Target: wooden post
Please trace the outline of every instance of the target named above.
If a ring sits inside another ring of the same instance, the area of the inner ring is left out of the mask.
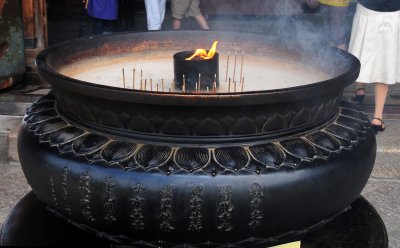
[[[37,21],[35,22],[37,23],[36,27],[36,32],[38,40],[38,42],[37,47],[43,49],[47,47],[48,45],[48,35],[47,18],[46,5],[46,1],[44,0],[39,0],[41,1],[36,1],[38,11],[36,17],[35,17]]]
[[[38,53],[47,47],[48,43],[47,17],[46,8],[46,4],[45,0],[22,0],[23,19],[24,27],[25,51],[26,62],[26,66],[35,69],[34,60]]]
[[[37,40],[36,35],[35,14],[36,13],[35,8],[35,0],[24,0],[22,5],[23,13],[24,32],[25,44],[26,48],[32,48],[32,49],[36,48],[36,44]]]
[[[5,0],[0,0],[0,19],[2,16],[5,3]]]

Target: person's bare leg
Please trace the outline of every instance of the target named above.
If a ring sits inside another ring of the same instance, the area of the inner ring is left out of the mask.
[[[174,18],[173,20],[172,27],[175,31],[176,30],[181,29],[181,20],[177,19]]]
[[[375,86],[375,105],[374,118],[377,118],[382,119],[383,115],[383,111],[387,95],[389,89],[389,85],[381,83],[376,83]],[[377,119],[373,119],[371,122],[371,124],[377,125],[381,125],[381,122],[378,120]]]
[[[194,17],[198,23],[201,28],[201,29],[205,29],[206,30],[210,29],[206,20],[203,15],[198,15],[200,16],[196,16]]]

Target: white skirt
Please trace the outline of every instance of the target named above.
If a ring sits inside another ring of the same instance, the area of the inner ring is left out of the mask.
[[[377,12],[368,9],[357,3],[357,8],[355,13],[349,47],[349,51],[361,61],[361,70],[357,82],[364,83],[377,83],[394,84],[400,80],[400,11],[392,12]]]

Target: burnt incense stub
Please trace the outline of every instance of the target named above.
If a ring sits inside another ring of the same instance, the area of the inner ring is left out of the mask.
[[[186,60],[196,52],[194,51],[184,51],[174,54],[173,58],[174,62],[174,73],[175,89],[185,91],[195,91],[197,86],[197,91],[207,91],[207,87],[211,92],[214,87],[214,82],[216,83],[215,87],[219,88],[219,57],[217,52],[213,58],[205,59],[199,59],[195,58],[192,60]]]

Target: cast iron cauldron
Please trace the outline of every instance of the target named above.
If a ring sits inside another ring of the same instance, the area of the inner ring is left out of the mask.
[[[281,48],[262,35],[187,31],[124,34],[80,39],[59,44],[43,51],[36,59],[40,75],[53,86],[53,92],[37,102],[27,111],[18,141],[19,154],[24,173],[36,196],[55,213],[82,229],[99,234],[118,243],[142,245],[146,247],[185,244],[215,246],[228,243],[241,247],[246,242],[262,247],[321,225],[343,211],[359,196],[369,177],[375,160],[376,144],[374,133],[366,116],[352,105],[341,101],[343,89],[357,78],[360,66],[358,60],[346,52],[331,48],[304,56],[304,51]],[[212,94],[196,94],[173,92],[146,92],[88,83],[61,74],[62,68],[91,57],[144,52],[151,55],[161,51],[182,51],[188,48],[188,44],[199,44],[210,40],[219,40],[225,50],[239,46],[259,56],[281,52],[332,75],[328,80],[281,89]],[[320,59],[336,67],[324,67]]]

